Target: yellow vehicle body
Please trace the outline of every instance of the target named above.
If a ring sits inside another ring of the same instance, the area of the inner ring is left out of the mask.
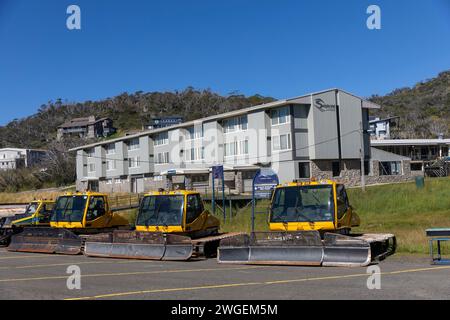
[[[41,199],[32,201],[27,207],[25,213],[21,214],[17,214],[12,217],[5,218],[0,227],[0,246],[8,246],[10,242],[12,236],[21,232],[22,232],[24,227],[45,227],[49,226],[50,218],[53,206],[54,206],[55,202],[51,200],[45,200]]]
[[[100,235],[89,238],[85,245],[85,254],[89,256],[151,260],[178,260],[182,261],[190,259],[193,254],[201,251],[204,256],[215,256],[221,238],[228,235],[218,235],[220,221],[209,213],[204,207],[203,202],[198,192],[183,190],[177,191],[163,191],[147,193],[142,199],[135,225],[135,231],[116,231],[110,235]]]
[[[62,197],[83,197],[85,200],[85,205],[82,212],[82,218],[77,221],[60,221],[53,217],[50,223],[50,227],[55,228],[62,228],[71,230],[78,229],[81,231],[84,229],[99,229],[112,228],[120,226],[128,226],[128,220],[119,215],[112,212],[109,206],[109,199],[107,194],[94,192],[87,192],[83,193],[67,193]],[[92,207],[93,199],[99,199],[103,203],[102,213],[96,212],[94,210],[100,210]]]
[[[48,200],[36,200],[31,202],[26,211],[24,215],[27,215],[24,217],[22,217],[11,222],[11,226],[28,226],[32,225],[36,226],[43,225],[49,225],[50,215],[52,209],[56,201]],[[34,208],[34,213],[30,212],[30,208]]]
[[[80,193],[67,193],[62,196],[58,197],[51,215],[50,222],[50,227],[27,227],[20,233],[12,236],[8,250],[11,251],[45,253],[53,253],[75,255],[81,253],[83,248],[84,238],[90,235],[111,231],[121,227],[129,227],[128,220],[117,214],[113,213],[109,205],[108,196],[102,193],[90,192]]]
[[[295,182],[278,185],[274,190],[271,200],[269,223],[270,232],[254,232],[249,235],[244,235],[237,239],[226,239],[221,241],[218,253],[218,263],[294,265],[334,266],[366,266],[375,261],[381,260],[395,252],[396,244],[395,236],[391,234],[372,234],[350,235],[351,228],[360,226],[360,219],[351,206],[344,185],[331,180],[313,181],[304,182]]]
[[[272,214],[269,219],[269,229],[272,231],[309,231],[332,232],[347,234],[352,227],[358,227],[360,224],[360,218],[349,204],[345,190],[339,192],[339,184],[331,180],[323,180],[319,181],[295,182],[283,184],[276,187],[271,200],[273,204],[276,191],[280,189],[300,187],[329,186],[333,189],[331,190],[333,205],[333,217],[332,221],[285,222],[277,222],[271,221]],[[344,197],[338,198],[340,193]]]
[[[201,205],[202,209],[193,221],[188,221],[188,206],[183,204],[182,211],[182,215],[181,224],[173,225],[163,225],[147,226],[139,223],[139,218],[136,222],[136,231],[141,232],[152,232],[173,233],[183,235],[189,235],[208,230],[218,230],[220,226],[220,222],[217,218],[213,216]],[[181,196],[184,200],[184,204],[188,204],[189,197],[200,197],[198,192],[183,190],[177,191],[166,191],[152,192],[143,196],[146,197]]]

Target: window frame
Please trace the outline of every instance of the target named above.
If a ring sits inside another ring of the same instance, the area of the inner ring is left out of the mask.
[[[127,149],[128,151],[132,151],[139,150],[140,148],[140,140],[139,138],[135,138],[127,141]]]
[[[283,152],[292,150],[292,137],[291,133],[285,133],[287,134],[282,134],[276,135],[271,137],[272,143],[272,152],[276,152],[275,153],[279,152]],[[286,136],[286,147],[288,148],[283,149],[281,143],[281,138],[282,136]],[[276,147],[276,143],[278,140],[278,150]]]

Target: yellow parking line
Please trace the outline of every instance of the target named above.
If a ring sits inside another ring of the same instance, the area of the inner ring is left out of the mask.
[[[255,267],[247,267],[225,268],[221,268],[199,269],[165,270],[151,271],[133,272],[119,273],[113,273],[95,274],[81,275],[82,278],[99,277],[107,277],[112,276],[116,277],[121,276],[142,275],[151,274],[176,273],[206,272],[220,271],[237,270],[246,270],[260,268],[264,267],[253,266]],[[21,278],[13,279],[0,279],[0,283],[10,282],[27,281],[48,280],[63,279],[67,279],[67,276],[49,276],[47,277]]]
[[[62,263],[34,265],[15,266],[7,267],[0,267],[0,270],[26,269],[40,268],[49,267],[65,266],[76,265],[80,265],[101,264],[116,264],[120,265],[122,264],[143,263],[147,263],[149,267],[150,266],[155,267],[160,266],[164,266],[161,264],[154,264],[150,263],[153,261],[135,260],[124,261],[110,260],[104,260],[106,261],[101,261],[81,262],[77,262],[75,261],[71,263]]]
[[[362,277],[366,277],[370,275],[367,273],[360,273],[362,274],[340,275],[324,277],[306,278],[286,280],[240,283],[236,283],[204,286],[183,288],[172,288],[148,290],[124,292],[120,293],[115,293],[92,296],[88,297],[70,298],[64,300],[87,300],[127,296],[134,295],[169,292],[214,289],[234,287],[247,287],[261,285],[272,285],[292,283],[316,281],[335,280],[340,279]],[[381,275],[394,275],[402,273],[410,273],[426,271],[433,271],[437,270],[450,269],[450,266],[445,266],[443,267],[435,267],[415,269],[411,269],[388,272],[382,272]]]
[[[64,257],[60,255],[48,255],[36,254],[34,255],[28,255],[20,256],[16,256],[0,257],[0,260],[8,260],[17,259],[34,258],[40,258],[57,257]]]

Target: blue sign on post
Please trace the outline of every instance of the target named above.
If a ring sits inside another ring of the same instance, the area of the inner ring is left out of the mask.
[[[272,194],[273,189],[279,184],[279,179],[276,173],[270,168],[261,168],[256,174],[253,180],[252,189],[252,232],[254,232],[255,224],[255,209],[256,199],[270,199]]]
[[[223,166],[213,166],[212,169],[212,174],[215,179],[221,179],[223,175],[224,171],[224,170]]]

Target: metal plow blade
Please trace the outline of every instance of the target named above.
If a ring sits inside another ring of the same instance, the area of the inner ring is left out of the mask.
[[[243,235],[236,237],[222,240],[218,252],[218,263],[276,265],[297,265],[318,266],[322,263],[324,252],[322,243],[319,232],[315,231],[301,231],[299,232],[290,232],[286,233],[280,232],[262,232],[254,233],[249,236]]]
[[[10,251],[25,252],[40,253],[59,254],[76,255],[81,253],[82,240],[75,234],[65,229],[45,228],[39,227],[41,228],[25,228],[24,231],[11,237],[11,242],[7,250]]]
[[[324,258],[322,264],[324,266],[338,266],[355,267],[366,266],[370,264],[372,260],[371,248],[370,243],[362,239],[331,233],[325,233],[323,243],[324,241]]]
[[[190,237],[159,233],[127,231],[115,231],[112,233],[102,234],[89,237],[85,244],[85,255],[90,256],[116,258],[150,260],[188,260],[192,255],[193,251],[193,247]]]
[[[364,240],[370,244],[371,250],[372,261],[381,261],[389,256],[394,254],[396,250],[396,239],[395,235],[391,234],[378,234],[364,234],[356,238]]]

